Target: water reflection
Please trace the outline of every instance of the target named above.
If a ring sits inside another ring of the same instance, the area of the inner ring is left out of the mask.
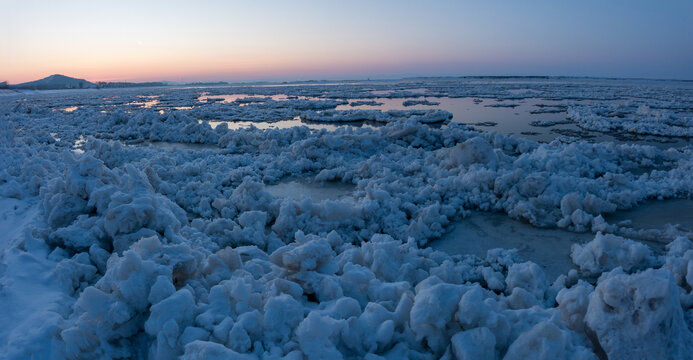
[[[351,104],[338,106],[336,110],[362,109],[367,110],[384,110],[431,109],[441,109],[453,113],[453,122],[462,123],[475,126],[486,130],[490,128],[501,133],[511,135],[519,135],[523,132],[533,132],[523,137],[538,141],[550,141],[560,135],[553,132],[528,125],[533,121],[547,121],[563,123],[560,127],[577,131],[579,128],[573,124],[565,124],[565,113],[551,113],[533,114],[529,112],[540,108],[536,106],[558,105],[562,102],[537,99],[528,99],[520,101],[481,101],[477,98],[468,97],[464,98],[434,97],[419,97],[414,99],[400,98],[377,98],[369,99],[383,105],[362,105],[352,106]],[[413,101],[428,102],[426,103],[413,103]],[[407,106],[403,105],[408,101]]]
[[[448,111],[453,114],[452,122],[467,124],[488,131],[496,131],[503,134],[518,136],[540,142],[549,142],[559,137],[576,137],[597,142],[606,142],[631,143],[651,145],[659,147],[684,146],[688,144],[687,140],[664,137],[615,134],[610,134],[582,129],[566,118],[567,101],[536,98],[514,99],[509,100],[485,99],[470,97],[457,98],[421,96],[414,98],[395,98],[379,97],[367,99],[380,105],[356,103],[363,100],[350,100],[349,104],[336,106],[336,110],[351,110],[355,109],[374,110],[439,109]],[[406,106],[402,103],[413,100],[441,104],[433,105],[422,103]],[[383,96],[392,92],[392,90],[377,92]]]
[[[133,105],[138,106],[144,108],[151,108],[159,104],[159,100],[154,99],[156,100],[137,101],[133,101],[125,104],[126,105]]]
[[[66,112],[72,112],[78,109],[78,107],[76,106],[71,106],[69,107],[58,108],[55,110],[58,110]]]
[[[198,102],[207,103],[215,102],[216,103],[230,103],[234,102],[242,104],[271,100],[275,101],[300,100],[322,100],[316,97],[299,96],[283,94],[266,95],[242,94],[226,94],[212,95],[205,92],[200,95],[197,99]]]
[[[206,102],[225,103],[229,103],[234,102],[239,99],[248,98],[253,95],[245,94],[221,95],[209,95],[208,93],[204,93],[196,99],[199,102]]]

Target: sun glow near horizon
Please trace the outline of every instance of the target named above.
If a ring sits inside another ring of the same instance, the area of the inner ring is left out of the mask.
[[[290,4],[276,1],[257,3],[206,1],[194,3],[153,1],[144,3],[129,1],[108,4],[77,1],[62,3],[32,1],[18,2],[2,0],[5,16],[0,28],[4,35],[0,40],[0,79],[15,83],[29,81],[55,73],[92,80],[145,81],[168,80],[249,80],[430,75],[529,74],[693,78],[693,50],[684,37],[693,30],[693,3],[681,1],[664,4],[618,1],[608,4],[590,1],[599,11],[584,5],[564,4],[558,7],[547,1],[534,1],[520,5],[510,2],[487,4],[472,2],[440,1],[421,3],[387,1],[372,3],[326,4],[309,0]],[[592,25],[577,32],[577,24],[588,22]],[[660,9],[657,16],[647,13],[654,6]]]

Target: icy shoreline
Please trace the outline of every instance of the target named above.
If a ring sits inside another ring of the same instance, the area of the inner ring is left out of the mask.
[[[2,347],[9,358],[36,356],[59,358],[105,357],[114,358],[315,358],[557,358],[592,359],[603,353],[610,358],[629,358],[635,352],[646,358],[684,358],[693,351],[693,248],[691,228],[635,229],[606,221],[604,216],[651,199],[693,199],[693,150],[689,145],[670,149],[624,143],[594,143],[564,137],[544,144],[518,137],[479,131],[451,121],[443,111],[333,110],[349,99],[420,97],[422,88],[430,95],[522,99],[521,86],[499,82],[461,86],[443,81],[407,84],[284,87],[285,101],[259,97],[277,95],[274,88],[239,89],[257,98],[182,109],[203,92],[212,99],[226,89],[168,89],[156,99],[167,108],[146,108],[131,102],[153,94],[147,89],[103,92],[117,99],[111,109],[92,93],[32,95],[26,99],[8,96],[0,99],[0,199],[6,219],[0,257],[1,308],[12,309],[23,302],[38,315],[13,314],[3,309]],[[485,256],[450,255],[426,246],[472,210],[498,212],[535,226],[592,234],[590,242],[573,245],[570,256],[577,269],[554,277],[511,250],[489,250]],[[225,122],[213,128],[203,119],[252,121],[284,119],[307,115],[321,121],[382,121],[376,128],[340,126],[331,131],[303,128],[230,130]],[[354,190],[344,197],[274,196],[265,184],[279,184],[284,178],[337,183]],[[670,104],[669,110],[635,110],[649,120],[634,121],[647,134],[668,134],[673,125],[691,129],[690,121]],[[575,87],[539,82],[531,85],[546,98],[585,98],[614,103],[616,90],[575,91]],[[680,90],[654,86],[647,91],[660,102]],[[667,244],[663,253],[628,238],[640,237]],[[693,100],[678,95],[677,106],[686,108]],[[603,114],[600,106],[578,105]],[[54,108],[79,106],[69,113]],[[147,142],[157,146],[127,146]],[[43,294],[42,301],[25,301]],[[444,121],[443,127],[426,123]]]

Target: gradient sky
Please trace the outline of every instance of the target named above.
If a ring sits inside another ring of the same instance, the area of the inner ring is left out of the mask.
[[[0,79],[15,83],[33,80],[56,73],[93,80],[132,81],[165,80],[179,81],[214,80],[242,81],[253,80],[352,79],[434,75],[569,75],[693,79],[693,0],[649,1],[632,0],[540,1],[216,1],[60,1],[0,0]]]

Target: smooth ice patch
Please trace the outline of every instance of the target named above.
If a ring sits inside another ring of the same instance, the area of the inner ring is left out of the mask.
[[[663,230],[669,225],[673,225],[684,231],[693,232],[693,200],[679,199],[670,199],[672,200],[654,201],[648,201],[641,204],[633,209],[626,211],[621,211],[605,216],[605,219],[612,224],[617,224],[625,221],[629,221],[628,226],[637,229],[656,229]]]
[[[9,358],[27,358],[31,354],[33,358],[50,358],[51,346],[53,335],[62,319],[61,315],[73,300],[60,289],[54,270],[56,264],[44,258],[12,248],[5,251],[0,266],[0,275],[3,279],[2,296],[0,296],[0,324],[0,348],[5,355],[10,354]]]
[[[39,214],[39,209],[37,204],[33,202],[11,198],[0,198],[0,250],[8,248],[11,243],[20,236],[24,229],[35,221]]]
[[[157,149],[169,151],[176,150],[191,150],[195,151],[208,150],[220,151],[221,150],[218,146],[211,144],[189,143],[172,142],[160,141],[141,141],[137,142],[130,142],[126,145],[131,145],[149,147]]]
[[[0,323],[0,349],[3,349],[3,355],[12,354],[11,358],[19,358],[18,354],[31,354],[38,358],[48,358],[52,332],[55,328],[61,312],[61,308],[72,301],[66,294],[61,292],[53,270],[57,264],[44,258],[40,251],[35,254],[22,251],[12,246],[22,239],[22,234],[39,221],[39,206],[35,200],[20,200],[12,198],[0,198],[0,277],[2,281],[0,288]]]
[[[325,200],[335,200],[349,196],[356,187],[352,184],[337,182],[309,183],[296,180],[290,180],[271,185],[266,185],[265,190],[276,197],[300,201],[306,198],[310,199],[315,203],[321,202]]]
[[[561,274],[565,274],[573,267],[570,257],[571,244],[588,242],[594,238],[594,233],[576,233],[560,229],[537,228],[525,223],[509,218],[506,214],[474,212],[471,216],[463,219],[454,225],[451,230],[440,239],[429,243],[432,248],[443,251],[449,254],[470,254],[485,258],[488,250],[496,248],[517,249],[521,258],[540,264],[552,279]]]

